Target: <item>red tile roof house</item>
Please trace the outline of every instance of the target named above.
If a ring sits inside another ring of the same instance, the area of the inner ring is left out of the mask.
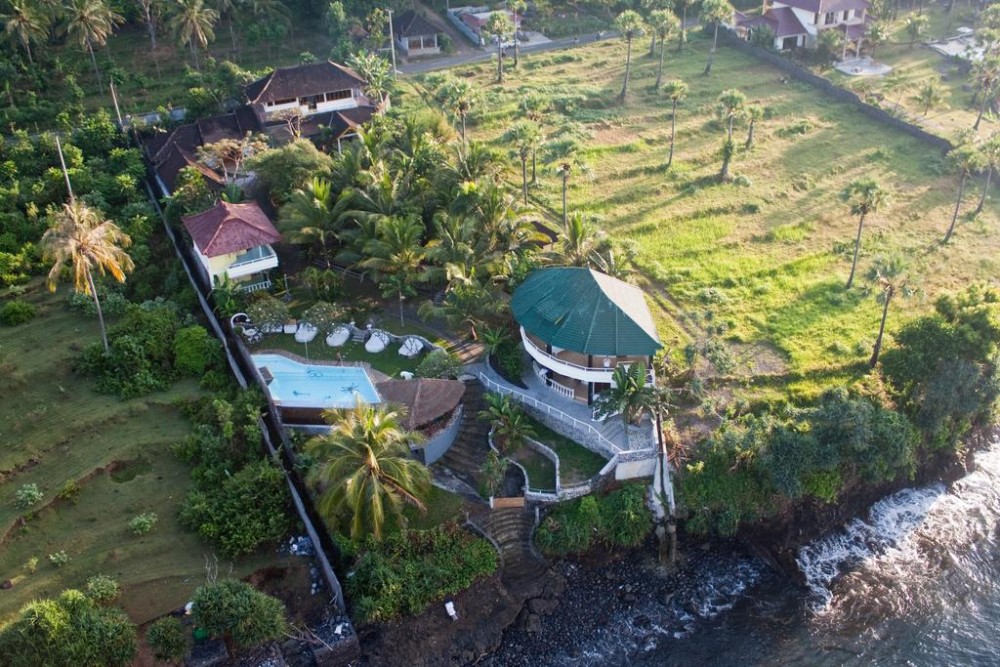
[[[281,236],[267,216],[256,203],[231,204],[220,200],[213,208],[199,214],[181,218],[193,242],[194,252],[202,270],[202,276],[209,288],[217,286],[228,280],[239,284],[246,292],[270,288],[269,270],[278,267],[278,259],[271,245],[281,241]]]
[[[867,23],[871,21],[867,15],[869,0],[774,0],[769,3],[765,0],[762,14],[751,15],[736,13],[736,32],[745,39],[751,39],[753,32],[763,26],[768,27],[774,36],[773,49],[784,50],[801,47],[815,48],[820,31],[831,29],[840,30],[845,35],[844,55],[849,44],[856,53],[860,52]]]
[[[313,138],[321,134],[324,127],[329,129],[339,148],[343,140],[357,135],[357,128],[381,110],[368,99],[364,92],[366,81],[350,68],[329,61],[275,69],[266,76],[248,85],[246,89],[246,100],[269,135],[287,139],[289,114],[299,118],[299,130],[302,137]]]

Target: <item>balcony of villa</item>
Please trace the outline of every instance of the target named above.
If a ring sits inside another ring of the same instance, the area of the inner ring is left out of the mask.
[[[537,364],[570,381],[563,383],[574,387],[574,394],[581,386],[585,388],[589,383],[613,385],[613,373],[618,366],[639,363],[648,364],[648,359],[643,356],[632,356],[620,355],[616,356],[590,355],[548,346],[544,341],[527,332],[521,327],[520,332],[523,345],[528,354]],[[652,370],[647,370],[647,383],[651,384],[653,380]],[[586,400],[585,390],[582,397]]]
[[[278,267],[278,258],[271,245],[262,245],[251,249],[244,253],[237,255],[233,262],[226,269],[226,273],[230,279],[235,280]]]

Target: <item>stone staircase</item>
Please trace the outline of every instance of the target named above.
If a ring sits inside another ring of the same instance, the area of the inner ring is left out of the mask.
[[[484,390],[478,380],[468,380],[463,398],[463,415],[459,433],[454,442],[442,458],[434,466],[443,466],[474,489],[478,488],[480,470],[486,459],[489,451],[488,438],[489,427],[488,423],[478,418],[478,413],[485,407]]]
[[[500,579],[506,587],[513,592],[528,597],[539,595],[548,578],[548,565],[536,555],[531,546],[531,538],[534,522],[534,514],[524,508],[503,508],[484,512],[474,519],[478,526],[491,537],[500,550],[503,567]]]

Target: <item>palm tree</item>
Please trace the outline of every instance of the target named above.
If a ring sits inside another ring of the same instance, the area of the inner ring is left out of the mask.
[[[905,20],[905,32],[910,36],[909,48],[912,49],[915,43],[925,32],[929,22],[928,17],[919,15],[915,16],[911,15]]]
[[[323,415],[331,427],[329,432],[310,439],[305,446],[305,452],[317,462],[308,475],[309,481],[321,489],[318,507],[324,518],[334,524],[349,516],[349,535],[354,540],[370,534],[377,540],[382,540],[387,516],[393,516],[400,525],[406,525],[402,510],[405,503],[424,511],[424,500],[430,488],[430,476],[427,468],[410,456],[410,444],[418,443],[423,439],[419,434],[406,431],[401,425],[399,414],[382,405],[366,405],[359,402],[352,410],[328,410]]]
[[[974,212],[974,215],[979,215],[983,210],[991,184],[992,176],[994,172],[1000,165],[1000,134],[994,134],[985,142],[980,147],[980,153],[983,165],[986,170],[986,178],[983,190],[977,207]]]
[[[854,279],[861,240],[861,236],[866,216],[875,214],[879,208],[888,203],[888,194],[874,178],[864,178],[852,182],[845,188],[842,197],[850,202],[852,215],[859,216],[858,228],[855,243],[851,271],[845,289],[850,289]]]
[[[279,211],[278,226],[288,242],[306,244],[319,241],[328,269],[331,265],[328,245],[330,240],[337,238],[341,230],[340,212],[337,208],[332,185],[326,178],[314,177],[304,188],[295,190],[287,202]]]
[[[548,149],[548,161],[553,164],[555,173],[559,175],[562,181],[562,208],[563,226],[567,224],[568,217],[567,198],[568,184],[571,173],[575,171],[587,172],[589,168],[580,155],[581,147],[576,141],[570,140],[549,143]]]
[[[924,108],[922,115],[926,116],[930,108],[940,106],[945,100],[942,87],[935,80],[931,80],[919,88],[918,93],[912,99]]]
[[[72,270],[75,291],[92,295],[97,312],[105,354],[110,351],[103,315],[93,275],[95,269],[102,275],[109,274],[119,282],[124,282],[127,273],[133,271],[134,263],[125,250],[131,243],[131,238],[112,222],[104,219],[101,213],[72,198],[61,210],[53,214],[48,228],[43,235],[40,242],[45,257],[54,263],[47,277],[47,287],[53,292],[64,267],[69,266]]]
[[[761,105],[755,104],[750,104],[745,109],[745,113],[749,123],[747,137],[744,148],[749,151],[752,147],[754,142],[754,134],[756,122],[764,117],[764,109]]]
[[[978,130],[986,108],[995,92],[997,84],[1000,79],[1000,59],[992,54],[985,54],[983,58],[973,65],[972,72],[977,88],[977,93],[982,95],[976,121],[973,126],[973,130]]]
[[[209,42],[215,40],[214,27],[219,18],[219,13],[208,5],[202,0],[177,0],[177,7],[175,13],[169,18],[169,26],[181,46],[189,46],[197,70],[201,68],[198,57],[198,47],[205,48]]]
[[[517,67],[519,63],[519,41],[517,37],[517,30],[519,21],[518,17],[523,15],[526,8],[526,4],[525,0],[506,0],[507,9],[513,14],[514,42],[514,59],[513,66]]]
[[[650,13],[649,22],[653,36],[653,44],[658,38],[660,43],[659,61],[656,80],[653,89],[659,91],[662,81],[663,67],[664,63],[665,43],[679,27],[680,23],[675,14],[667,9],[658,9]],[[651,54],[654,52],[651,47]]]
[[[713,64],[716,50],[719,27],[721,23],[728,20],[732,17],[734,10],[727,0],[702,0],[701,20],[704,22],[714,24],[713,42],[707,59],[704,75],[709,75]]]
[[[645,26],[642,17],[635,10],[627,10],[619,14],[615,20],[614,25],[619,34],[627,42],[627,51],[624,80],[622,89],[619,97],[622,102],[625,100],[630,74],[632,44],[634,39],[644,34]]]
[[[894,296],[898,293],[905,297],[911,295],[913,291],[904,274],[906,269],[905,261],[899,256],[894,255],[889,257],[880,257],[876,259],[868,275],[869,281],[877,291],[877,299],[883,306],[883,310],[878,334],[869,363],[870,367],[874,368],[877,364],[882,344],[889,307]]]
[[[604,420],[612,415],[621,413],[626,424],[638,425],[645,413],[651,411],[655,408],[657,397],[654,388],[646,384],[646,366],[641,362],[619,365],[613,373],[611,387],[600,393],[595,401],[595,414]]]
[[[390,96],[394,85],[394,78],[390,61],[377,53],[359,52],[350,56],[347,61],[348,66],[357,72],[365,81],[364,93],[379,106],[383,105]]]
[[[982,157],[972,146],[960,146],[949,153],[949,159],[953,169],[959,174],[959,185],[958,192],[951,222],[942,243],[948,243],[954,231],[968,178],[974,172],[979,171],[982,167]]]
[[[491,423],[493,440],[499,450],[504,454],[512,453],[522,446],[527,438],[534,437],[535,433],[534,429],[519,403],[513,401],[508,394],[489,393],[485,395],[487,407],[478,414],[478,418]]]
[[[444,88],[442,92],[443,101],[460,120],[460,133],[463,145],[467,143],[466,126],[468,113],[476,106],[480,98],[479,89],[466,80],[452,78]]]
[[[521,163],[522,179],[522,191],[524,204],[528,204],[528,185],[527,164],[528,160],[534,153],[541,141],[542,137],[540,127],[536,122],[529,120],[520,120],[510,127],[501,139],[509,144]]]
[[[718,110],[721,117],[726,121],[727,131],[727,137],[731,142],[733,133],[733,126],[735,119],[743,109],[747,101],[746,95],[741,91],[737,89],[729,89],[722,92],[718,98],[719,106]]]
[[[10,12],[0,16],[0,23],[4,24],[4,32],[7,38],[18,41],[25,50],[30,65],[34,66],[31,43],[44,41],[48,36],[48,26],[47,21],[39,12],[35,6],[29,4],[27,0],[10,0]]]
[[[99,85],[103,87],[101,76],[94,51],[94,46],[104,46],[114,30],[115,26],[124,22],[124,18],[112,10],[105,0],[68,0],[65,9],[66,24],[64,28],[69,39],[89,53]]]
[[[868,24],[865,34],[865,38],[871,49],[871,57],[875,58],[875,53],[876,47],[887,42],[890,36],[889,30],[885,23],[879,21]]]
[[[220,19],[225,18],[231,38],[232,48],[235,53],[238,49],[236,34],[234,28],[235,16],[241,7],[241,0],[214,0],[214,8],[217,12]]]
[[[697,0],[674,0],[674,10],[680,12],[680,30],[678,36],[678,41],[677,52],[682,51],[686,40],[686,19],[688,10],[697,4]]]
[[[671,102],[672,106],[670,144],[668,160],[665,168],[669,170],[672,164],[674,154],[676,121],[677,107],[679,103],[685,99],[688,89],[687,85],[683,80],[676,79],[668,82],[664,88],[664,93]]]
[[[587,266],[591,264],[597,241],[597,231],[585,218],[580,212],[574,212],[560,230],[559,239],[551,251],[547,253],[547,259],[555,264],[571,266]]]
[[[514,32],[514,26],[508,14],[502,11],[496,11],[490,15],[483,27],[484,33],[496,41],[498,61],[497,82],[501,84],[504,82],[503,57],[504,47],[505,40]]]
[[[421,243],[424,227],[418,220],[409,217],[391,216],[378,226],[376,237],[366,241],[361,254],[366,258],[358,262],[358,267],[372,274],[376,282],[381,282],[384,276],[396,273],[412,273],[414,278],[423,256],[423,248]]]

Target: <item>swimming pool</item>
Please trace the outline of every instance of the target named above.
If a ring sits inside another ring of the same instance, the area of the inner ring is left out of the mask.
[[[268,390],[276,405],[285,407],[306,408],[353,408],[358,396],[363,403],[373,404],[382,401],[364,368],[348,366],[334,366],[302,363],[278,354],[254,354],[252,358],[257,369],[266,368],[273,378],[268,385]]]

